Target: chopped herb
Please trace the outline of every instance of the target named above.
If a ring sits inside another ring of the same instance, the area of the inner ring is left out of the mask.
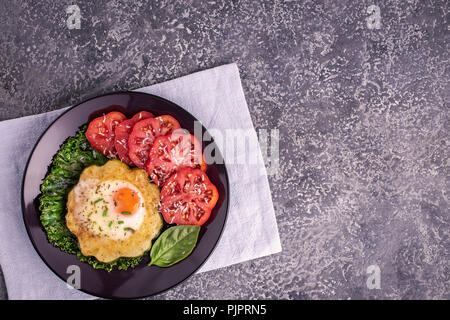
[[[125,222],[122,221],[118,221],[118,224],[123,224]]]
[[[131,215],[132,213],[128,211],[123,211],[122,214],[125,215]]]
[[[108,225],[108,227],[111,227],[112,223],[114,222],[112,221],[110,221]]]
[[[98,198],[100,199],[95,200],[94,203],[95,204],[99,202],[105,200],[102,198]]]
[[[134,229],[129,227],[125,227],[124,230],[125,231],[132,231],[130,232],[135,233],[135,230]]]
[[[106,210],[108,209],[104,209],[103,212],[102,216],[103,214],[103,216],[107,216],[108,211]]]

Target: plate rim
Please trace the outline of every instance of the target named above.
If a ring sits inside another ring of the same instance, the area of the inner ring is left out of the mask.
[[[207,132],[209,131],[200,120],[199,120],[187,110],[174,102],[159,96],[145,92],[121,90],[98,95],[94,97],[86,99],[68,108],[54,119],[40,135],[33,147],[27,159],[22,177],[21,188],[21,202],[22,220],[26,230],[28,238],[32,244],[35,251],[47,267],[57,278],[65,283],[67,283],[49,264],[43,257],[38,249],[34,239],[33,238],[30,233],[29,227],[25,220],[25,204],[24,197],[25,181],[31,159],[37,147],[48,130],[63,116],[67,113],[80,105],[92,100],[111,95],[131,94],[146,95],[170,103],[183,110],[196,120],[200,122]],[[75,289],[77,290],[95,297],[101,298],[122,300],[141,299],[164,293],[180,285],[193,276],[208,260],[216,249],[218,244],[222,237],[228,219],[230,199],[230,186],[227,166],[221,150],[219,150],[221,156],[223,160],[223,164],[224,169],[227,194],[225,203],[226,207],[224,221],[220,229],[220,231],[216,241],[212,249],[201,263],[189,274],[182,280],[160,291],[147,295],[128,297],[115,297],[112,295],[101,295],[85,289]],[[127,272],[134,269],[134,267],[127,270],[120,270],[123,272]],[[41,230],[47,235],[41,224]],[[57,249],[63,252],[61,249],[53,245]],[[214,139],[211,140],[215,143]],[[47,165],[50,166],[51,162]],[[143,263],[142,260],[139,264]],[[91,266],[95,271],[95,268]]]

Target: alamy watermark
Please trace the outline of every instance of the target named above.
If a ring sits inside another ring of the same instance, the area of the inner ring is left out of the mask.
[[[381,271],[379,266],[377,265],[370,265],[369,267],[368,265],[366,272],[368,276],[366,283],[368,289],[372,290],[373,289],[381,289]]]
[[[375,5],[370,5],[367,9],[367,11],[366,11],[369,15],[366,20],[367,26],[370,29],[381,29],[381,11],[379,6]]]
[[[66,270],[66,273],[70,275],[69,276],[66,281],[66,284],[67,288],[71,289],[75,289],[79,290],[81,287],[81,271],[79,266],[77,265],[69,265]]]
[[[204,159],[207,165],[216,164],[221,164],[241,166],[247,170],[257,170],[259,174],[275,175],[278,171],[280,162],[279,157],[279,129],[274,129],[268,130],[259,128],[258,133],[252,128],[245,129],[235,128],[224,129],[210,128],[204,133],[200,122],[195,121],[194,126],[194,135],[200,143],[205,145],[203,152]],[[172,150],[172,154],[184,154],[183,158],[188,159],[192,158],[187,154],[193,151],[185,146],[190,145],[189,141],[184,141]],[[172,141],[183,139],[190,139],[190,135],[186,135],[184,129],[179,129],[172,133]],[[200,149],[194,153],[201,153]],[[215,143],[211,143],[213,139]]]
[[[81,13],[80,9],[78,5],[71,5],[66,8],[66,13],[70,15],[69,16],[66,21],[67,28],[71,30],[72,29],[81,29]]]

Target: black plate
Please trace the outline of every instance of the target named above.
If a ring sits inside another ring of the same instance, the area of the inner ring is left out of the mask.
[[[150,94],[129,92],[121,92],[93,98],[71,108],[54,121],[39,139],[30,156],[24,174],[22,189],[22,208],[24,222],[29,236],[37,252],[50,269],[64,281],[71,275],[66,272],[69,265],[78,265],[81,270],[81,290],[92,295],[107,298],[140,298],[156,294],[168,289],[182,282],[195,272],[207,259],[215,247],[221,235],[226,219],[229,201],[229,189],[227,172],[224,164],[212,164],[208,166],[207,173],[212,183],[216,185],[220,194],[218,202],[212,213],[210,218],[202,227],[197,245],[193,252],[184,260],[168,268],[162,268],[154,266],[148,267],[149,257],[145,257],[137,267],[124,271],[114,270],[110,272],[103,270],[95,269],[89,264],[80,262],[75,255],[68,254],[50,244],[39,218],[40,213],[38,209],[36,200],[40,192],[39,187],[46,174],[52,159],[66,138],[74,135],[83,124],[106,111],[121,110],[128,118],[139,111],[146,110],[156,115],[168,114],[177,119],[182,127],[194,134],[194,121],[199,121],[188,112],[179,106],[167,100]],[[204,148],[215,141],[202,142]],[[207,130],[203,127],[203,133]]]

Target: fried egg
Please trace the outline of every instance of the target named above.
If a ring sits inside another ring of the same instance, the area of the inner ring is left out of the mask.
[[[78,182],[70,192],[68,196],[67,207],[66,224],[70,231],[77,237],[82,254],[86,256],[93,256],[102,262],[111,262],[120,257],[138,257],[150,248],[152,239],[157,236],[162,226],[162,218],[158,211],[159,195],[159,190],[157,186],[151,183],[146,172],[140,169],[131,169],[125,164],[117,160],[110,160],[102,166],[90,166],[83,171]]]

